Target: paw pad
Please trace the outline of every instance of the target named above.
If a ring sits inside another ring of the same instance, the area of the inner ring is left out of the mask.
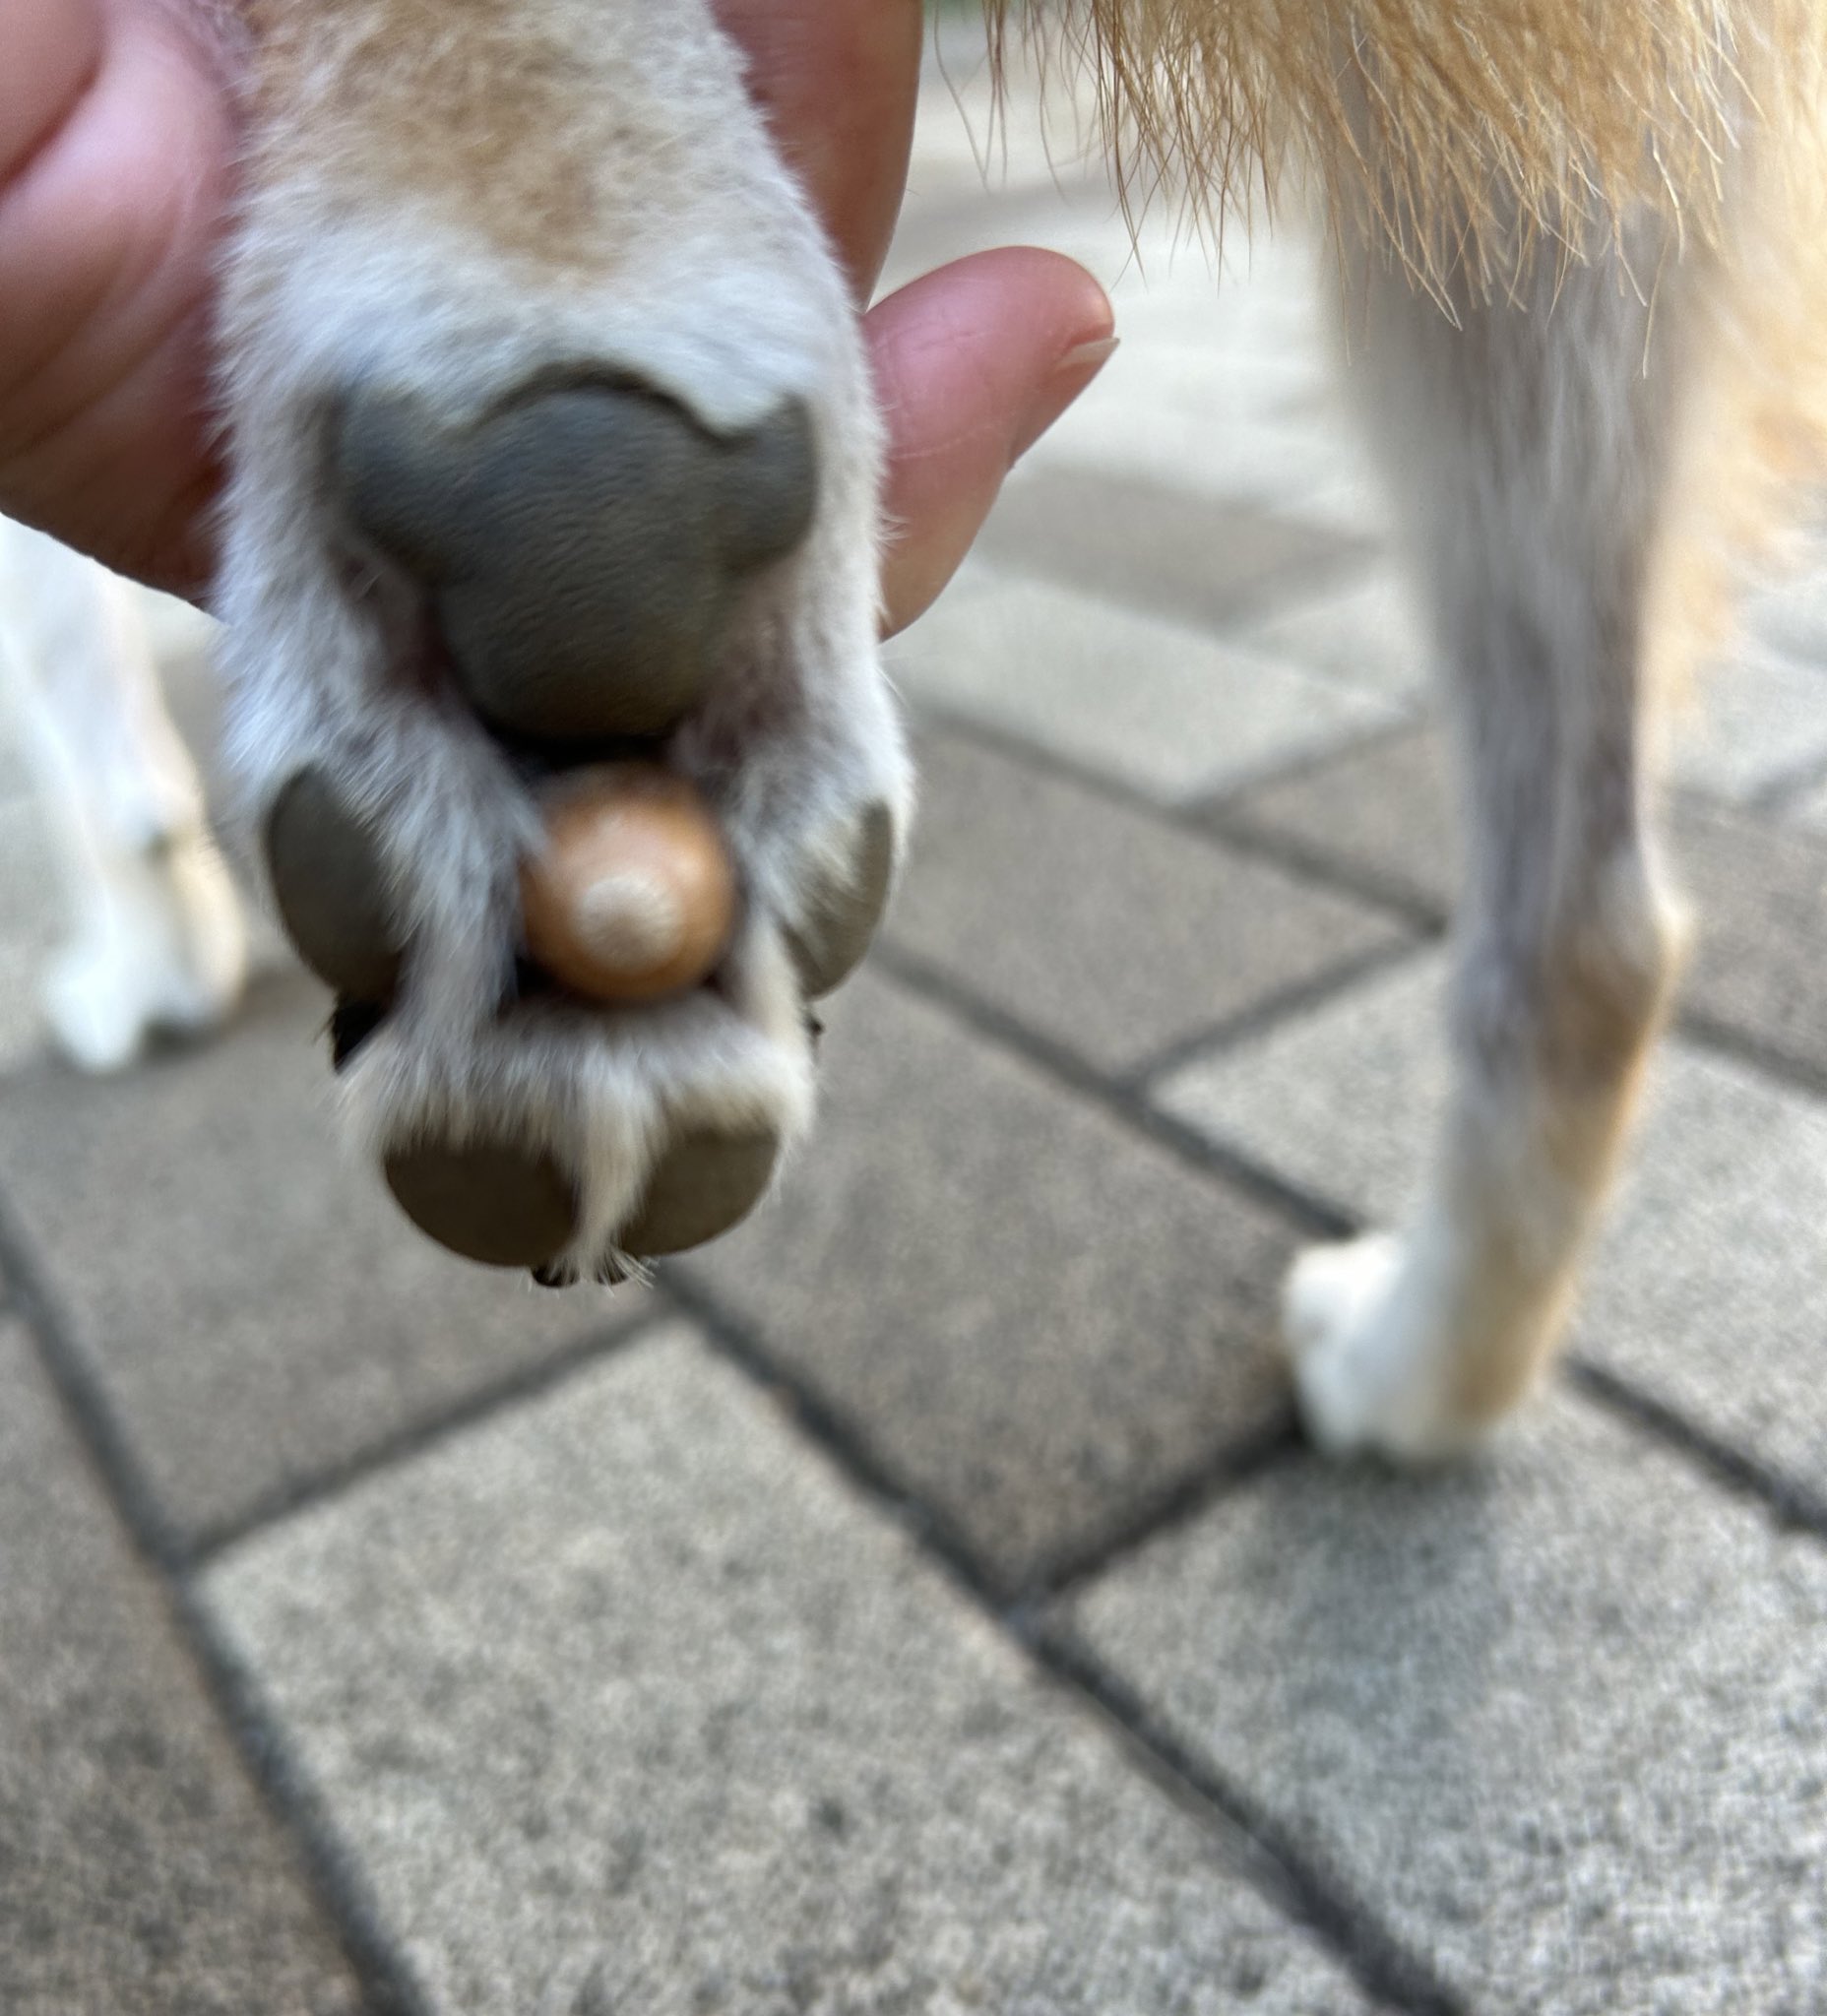
[[[486,1265],[537,1269],[555,1260],[576,1235],[579,1214],[575,1185],[550,1156],[510,1143],[477,1142],[455,1146],[428,1144],[396,1151],[385,1157],[384,1173],[397,1202],[418,1228],[454,1253]]]
[[[808,416],[792,403],[752,433],[729,441],[706,431],[668,401],[626,386],[581,385],[525,396],[464,428],[445,427],[416,400],[364,390],[346,402],[338,442],[339,479],[355,527],[427,588],[457,680],[479,715],[497,728],[529,742],[584,742],[666,733],[699,699],[716,664],[737,591],[751,572],[796,547],[810,525],[818,484]]]
[[[697,1130],[673,1144],[656,1168],[634,1221],[618,1235],[618,1243],[634,1258],[660,1257],[703,1244],[730,1229],[748,1216],[766,1192],[780,1156],[781,1140],[771,1129],[735,1134]]]
[[[364,564],[336,578],[354,617],[328,672],[275,763],[263,842],[281,920],[307,964],[339,994],[331,1040],[347,1117],[412,1224],[465,1259],[530,1271],[548,1286],[621,1277],[632,1264],[715,1239],[754,1210],[813,1105],[807,1000],[837,986],[861,959],[880,920],[896,862],[903,750],[884,702],[847,683],[808,709],[798,680],[850,666],[857,648],[778,624],[771,596],[798,597],[798,575],[748,585],[806,539],[820,493],[810,412],[794,399],[740,436],[709,430],[672,401],[618,380],[535,384],[459,423],[410,392],[358,386],[337,405],[328,451],[337,517]],[[821,788],[835,771],[847,792],[835,809]]]
[[[279,793],[266,824],[266,848],[271,884],[283,923],[304,962],[339,993],[362,1002],[385,1003],[398,988],[403,957],[398,932],[390,914],[385,875],[375,835],[348,808],[319,768],[297,772]]]

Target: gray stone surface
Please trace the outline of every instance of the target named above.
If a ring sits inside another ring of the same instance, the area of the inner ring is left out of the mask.
[[[920,793],[911,865],[891,912],[887,941],[942,969],[963,987],[1109,1073],[1136,1069],[1167,1045],[1246,1012],[1325,973],[1404,940],[1399,925],[1294,878],[948,733],[919,739]]]
[[[1674,1040],[1654,1065],[1643,1117],[1608,1227],[1590,1265],[1572,1339],[1581,1353],[1827,1502],[1827,1382],[1822,1381],[1823,1281],[1827,1279],[1827,1106],[1745,1067]],[[1430,955],[1224,1056],[1187,1067],[1160,1088],[1161,1103],[1179,1118],[1339,1206],[1369,1219],[1394,1219],[1416,1190],[1445,1093],[1441,963]]]
[[[1695,911],[1696,938],[1682,995],[1685,1006],[1806,1069],[1827,1077],[1827,836],[1796,834],[1730,810],[1688,805],[1673,818],[1674,850]]]
[[[1387,565],[1296,598],[1283,598],[1277,607],[1242,633],[1242,640],[1266,655],[1286,659],[1309,670],[1351,683],[1363,684],[1401,702],[1418,702],[1430,692],[1431,652],[1408,581]]]
[[[436,2016],[573,2016],[625,2010],[647,2016],[905,2016],[978,2009],[1010,2016],[1228,2016],[1238,2008],[1327,2016],[1364,2005],[1304,1935],[1244,1889],[1192,1821],[1135,1774],[1095,1725],[1073,1712],[883,1519],[807,1451],[766,1400],[680,1330],[670,1332],[237,1549],[208,1579],[213,1606],[343,1840],[368,1872],[382,1912]]]
[[[1397,717],[1379,698],[1260,656],[1190,627],[1132,611],[1057,585],[1008,574],[955,600],[948,597],[893,647],[890,662],[897,682],[914,703],[943,710],[1035,743],[1060,757],[1164,801],[1197,798],[1307,756],[1323,753]]]
[[[1700,679],[1694,707],[1675,719],[1670,776],[1677,785],[1745,805],[1790,780],[1827,765],[1827,676],[1820,668],[1750,645],[1734,652],[1727,662],[1709,668]]]
[[[0,1071],[9,1070],[34,1054],[40,1045],[37,988],[42,964],[57,940],[60,924],[55,868],[35,802],[21,792],[0,797]]]
[[[0,1189],[81,1351],[94,1368],[168,1516],[193,1535],[241,1517],[265,1499],[310,1480],[640,1309],[638,1293],[544,1295],[523,1280],[460,1265],[411,1231],[371,1173],[356,1168],[338,1147],[329,1106],[327,1058],[318,1035],[328,998],[316,984],[291,975],[262,981],[238,1024],[212,1045],[98,1083],[44,1062],[0,1082]]]
[[[171,1625],[165,1596],[134,1556],[65,1422],[28,1342],[17,1326],[0,1324],[0,2009],[17,2016],[355,2016],[361,1999],[335,1938],[312,1902],[286,1844],[265,1811]]]
[[[1827,840],[1685,795],[1673,801],[1667,818],[1672,858],[1692,904],[1696,933],[1680,996],[1684,1008],[1812,1073],[1827,1074]],[[1264,838],[1348,880],[1444,913],[1456,884],[1459,847],[1443,754],[1435,731],[1420,727],[1226,800],[1215,809],[1219,830]]]
[[[1287,1231],[1221,1182],[1195,1172],[920,1002],[866,976],[832,1004],[824,1118],[817,1151],[790,1173],[781,1199],[687,1269],[758,1331],[771,1357],[812,1387],[896,1480],[941,1512],[997,1579],[1018,1585],[1099,1544],[1182,1478],[1280,1418],[1286,1384],[1273,1339],[1275,1287],[1291,1246]]]
[[[1010,479],[976,545],[988,563],[1041,576],[1125,605],[1211,630],[1260,612],[1294,586],[1344,577],[1364,557],[1361,547],[1299,520],[1167,486],[1055,464],[1018,471]]]
[[[1278,1470],[1120,1567],[1085,1595],[1065,1619],[1228,1784],[1270,1812],[1308,1858],[1428,1958],[1474,2010],[1522,2016],[1799,2016],[1820,2006],[1827,1962],[1818,1878],[1827,1850],[1827,1667],[1796,1653],[1827,1632],[1827,1560],[1816,1543],[1780,1536],[1755,1507],[1727,1497],[1680,1459],[1606,1418],[1559,1400],[1469,1473],[1403,1481],[1365,1467],[1329,1472],[1307,1461]]]
[[[1443,748],[1434,728],[1417,727],[1369,742],[1286,779],[1274,779],[1222,801],[1213,810],[1221,829],[1264,838],[1346,878],[1386,889],[1401,900],[1444,912],[1458,881],[1459,834]]]

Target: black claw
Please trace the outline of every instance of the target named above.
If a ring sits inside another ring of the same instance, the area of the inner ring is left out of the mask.
[[[336,1003],[329,1024],[333,1072],[340,1074],[352,1060],[385,1019],[385,1009],[372,1003],[343,999]]]

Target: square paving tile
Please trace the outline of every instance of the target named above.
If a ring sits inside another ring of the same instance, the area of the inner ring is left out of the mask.
[[[14,2016],[353,2016],[362,2002],[334,1933],[317,1912],[286,1845],[264,1809],[172,1627],[165,1595],[132,1553],[21,1329],[0,1324],[0,2008]]]
[[[1056,464],[1020,471],[1010,479],[978,541],[977,551],[993,565],[1016,568],[1155,615],[1215,629],[1269,606],[1293,584],[1344,574],[1363,557],[1361,546],[1299,521],[1161,484]]]
[[[1264,654],[1349,684],[1361,685],[1405,704],[1425,701],[1431,690],[1432,653],[1411,589],[1396,568],[1380,564],[1337,586],[1309,596],[1282,598],[1271,612],[1239,633],[1240,640]]]
[[[1736,803],[1749,803],[1759,795],[1827,765],[1827,671],[1779,654],[1747,647],[1700,675],[1693,709],[1676,717],[1672,724],[1670,776],[1676,785]]]
[[[1388,890],[1400,900],[1445,913],[1459,881],[1460,836],[1444,749],[1436,729],[1425,726],[1383,737],[1285,779],[1274,779],[1223,800],[1214,808],[1219,829],[1263,836],[1338,874]]]
[[[553,1295],[445,1256],[407,1226],[373,1174],[357,1169],[336,1142],[320,1030],[327,998],[316,984],[292,975],[262,981],[239,1022],[213,1044],[99,1083],[43,1062],[0,1082],[0,1195],[83,1354],[98,1377],[168,1516],[193,1538],[243,1517],[257,1506],[639,1312],[640,1296]]]
[[[806,1448],[763,1396],[674,1329],[241,1546],[208,1577],[214,1608],[357,1867],[435,2015],[867,2016],[976,2009],[1013,2016],[1217,2016],[1357,2011],[1363,2003],[1306,1936],[1241,1885],[1207,1836],[1146,1782],[881,1518]]]
[[[1580,1352],[1827,1502],[1827,1407],[1822,1311],[1827,1308],[1827,1104],[1682,1040],[1668,1042],[1652,1073],[1649,1099],[1609,1227],[1590,1264],[1572,1337]],[[1187,1067],[1159,1088],[1164,1108],[1298,1184],[1364,1218],[1393,1219],[1415,1192],[1445,1095],[1441,963],[1428,956],[1226,1055]]]
[[[1125,1073],[1179,1040],[1262,1005],[1326,972],[1404,941],[1405,933],[1387,918],[1139,812],[946,733],[919,738],[920,799],[911,866],[891,913],[887,941],[943,970],[965,988],[1107,1072]]]
[[[61,921],[55,863],[35,802],[23,791],[0,797],[0,1071],[10,1070],[38,1051],[41,1041],[37,990],[42,964],[58,939]]]
[[[897,682],[915,705],[944,710],[1029,743],[1162,801],[1194,799],[1334,747],[1397,719],[1387,703],[1188,628],[1052,584],[1009,575],[938,603],[894,649],[891,664]]]
[[[1818,2006],[1827,1971],[1827,1905],[1818,1879],[1827,1845],[1827,1554],[1815,1541],[1778,1535],[1755,1506],[1723,1495],[1680,1459],[1595,1412],[1556,1398],[1495,1456],[1458,1474],[1404,1480],[1366,1467],[1326,1469],[1304,1460],[1268,1474],[1102,1579],[1062,1618],[1169,1729],[1334,1882],[1368,1907],[1479,2012],[1567,2016],[1798,2016]]]
[[[1184,1165],[929,1005],[865,976],[832,1003],[825,1111],[819,1135],[774,1205],[683,1270],[756,1330],[770,1358],[811,1388],[895,1479],[938,1509],[997,1581],[1017,1587],[1079,1557],[1124,1528],[1183,1479],[1282,1418],[1286,1384],[1273,1341],[1274,1289],[1291,1244],[1286,1229],[1222,1183]]]

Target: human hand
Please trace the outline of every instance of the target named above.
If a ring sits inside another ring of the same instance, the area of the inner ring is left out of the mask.
[[[0,81],[0,510],[39,525],[124,571],[180,593],[201,594],[211,573],[211,510],[220,472],[209,399],[212,277],[230,193],[237,47],[232,20],[208,0],[9,0],[7,73]],[[894,530],[883,580],[889,628],[905,625],[932,599],[968,549],[1013,460],[1096,375],[1110,329],[1110,309],[1096,282],[1066,259],[1011,249],[979,255],[931,274],[875,306],[865,324],[892,443],[885,504]],[[923,24],[918,0],[715,0],[722,20],[751,55],[751,83],[827,221],[862,300],[887,249],[905,179]]]

